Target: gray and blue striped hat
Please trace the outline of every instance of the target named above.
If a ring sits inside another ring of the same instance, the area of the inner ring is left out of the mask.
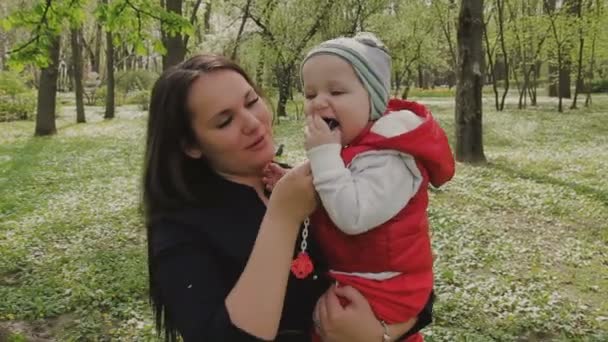
[[[322,54],[330,54],[338,56],[347,61],[353,68],[370,95],[371,107],[370,120],[378,119],[385,112],[388,102],[390,92],[391,80],[391,58],[385,46],[374,34],[367,32],[361,32],[351,38],[347,37],[342,37],[326,41],[316,46],[310,51],[302,62],[302,67],[309,58],[315,55]]]

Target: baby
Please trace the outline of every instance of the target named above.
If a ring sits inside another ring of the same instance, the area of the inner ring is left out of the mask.
[[[305,147],[312,171],[314,184],[323,205],[311,218],[311,226],[328,261],[331,277],[340,284],[354,287],[364,295],[384,327],[386,341],[391,338],[387,325],[405,322],[418,316],[432,294],[433,282],[432,258],[427,211],[429,183],[438,187],[453,177],[455,164],[446,136],[427,108],[418,103],[395,99],[389,101],[391,66],[391,59],[382,42],[371,33],[361,33],[352,38],[338,38],[324,42],[312,49],[304,59],[301,69],[305,98],[304,109],[306,117]],[[266,171],[265,179],[270,189],[284,171],[273,164]],[[422,341],[421,335],[416,334],[409,337],[406,341]]]

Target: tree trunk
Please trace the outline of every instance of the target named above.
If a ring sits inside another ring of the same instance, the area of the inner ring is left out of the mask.
[[[591,93],[592,89],[591,90],[594,77],[595,57],[596,41],[598,30],[594,30],[593,37],[592,35],[591,50],[590,63],[588,75],[588,80],[589,84],[587,87],[587,92],[585,102],[585,107],[589,107],[592,103]],[[596,14],[595,20],[599,20],[602,13],[601,2],[600,0],[597,0],[595,8]],[[589,6],[592,6],[591,2]]]
[[[577,74],[575,89],[575,93],[573,99],[570,109],[577,109],[577,100],[579,93],[583,91],[584,89],[582,70],[583,68],[583,60],[584,38],[582,26],[579,29],[579,49],[578,53]],[[576,10],[577,16],[580,20],[582,16],[582,0],[578,0],[576,4]]]
[[[241,23],[236,37],[232,53],[231,54],[231,58],[232,60],[236,60],[236,58],[240,41],[244,28],[249,16],[250,7],[252,2],[252,0],[247,0],[245,7],[243,11],[243,15],[241,19]]]
[[[402,78],[401,73],[396,71],[393,78],[394,80],[394,97],[398,97],[399,96],[402,82]]]
[[[289,66],[282,68],[278,68],[280,71],[280,75],[277,75],[277,79],[279,80],[279,99],[277,105],[277,117],[287,117],[286,109],[287,99],[288,101],[291,85],[291,72],[292,68]]]
[[[261,45],[260,55],[256,65],[255,80],[256,84],[263,89],[264,89],[264,83],[263,85],[264,77],[265,66],[266,56],[266,44],[263,40],[262,43],[262,47]]]
[[[52,37],[49,49],[49,55],[50,59],[47,67],[41,69],[38,92],[37,111],[35,134],[37,136],[51,135],[56,133],[56,126],[55,122],[56,112],[56,100],[57,88],[58,70],[60,47],[60,37]]]
[[[558,73],[556,67],[550,64],[548,68],[549,90],[549,97],[557,97],[558,95],[557,87],[558,77]],[[556,6],[556,0],[544,0],[543,3],[544,12],[550,15],[552,15],[555,10]],[[551,51],[549,53],[550,55],[555,52]],[[553,20],[552,23],[553,26]]]
[[[560,91],[558,91],[558,112],[563,112],[563,108],[562,104],[563,100],[563,95],[561,91],[562,89],[562,85],[561,80],[562,80],[561,75],[562,65],[562,57],[560,49],[558,47],[558,70],[560,70],[560,77],[558,77],[558,82],[557,87]]]
[[[506,97],[509,90],[509,66],[508,53],[507,55],[505,40],[503,27],[504,21],[504,0],[497,0],[498,10],[498,16],[499,32],[503,59],[504,69],[505,67],[504,91],[501,100],[500,107],[500,111],[503,111]]]
[[[75,90],[76,104],[76,123],[82,123],[86,122],[84,105],[83,96],[84,96],[83,81],[82,45],[81,42],[81,29],[71,28],[71,43],[73,67],[73,86]]]
[[[486,47],[485,51],[488,59],[489,68],[491,77],[493,93],[494,93],[495,107],[498,112],[499,110],[499,97],[497,85],[498,79],[497,70],[493,62],[492,55],[489,38],[487,32],[487,26],[485,23],[483,26],[483,35],[485,39]]]
[[[204,26],[205,33],[210,33],[211,27],[210,23],[212,11],[212,2],[214,1],[209,0],[207,2],[206,0],[204,19],[203,28]]]
[[[535,62],[534,69],[532,73],[532,86],[530,89],[530,97],[531,101],[530,102],[531,106],[536,106],[537,104],[537,98],[538,80],[538,76],[539,76],[542,64],[541,62]]]
[[[96,29],[95,45],[94,52],[94,60],[92,60],[92,71],[97,73],[98,75],[100,71],[101,57],[102,33],[103,28],[102,28],[101,24],[98,23]]]
[[[5,32],[0,32],[0,70],[5,70],[6,63],[5,61],[5,57],[7,50],[7,41],[8,39]]]
[[[458,32],[457,36],[458,56],[456,103],[455,116],[456,126],[456,159],[463,162],[474,163],[486,161],[483,149],[482,120],[482,94],[484,62],[482,43],[483,21],[483,0],[462,0],[458,23]]]
[[[114,51],[113,36],[112,32],[106,32],[106,66],[107,82],[105,108],[104,119],[110,119],[114,118],[115,114],[115,89],[114,66]],[[107,3],[107,0],[103,1]]]
[[[174,34],[170,35],[165,30],[164,26],[161,26],[163,42],[167,51],[167,54],[163,56],[163,71],[174,65],[178,64],[184,60],[186,53],[186,48],[185,41],[181,34]],[[168,12],[172,12],[182,17],[182,10],[183,0],[166,0],[166,9]]]

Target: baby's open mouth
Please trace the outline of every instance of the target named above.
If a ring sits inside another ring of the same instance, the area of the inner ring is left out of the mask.
[[[327,124],[331,131],[332,130],[333,130],[339,126],[339,122],[336,120],[332,118],[322,118]]]

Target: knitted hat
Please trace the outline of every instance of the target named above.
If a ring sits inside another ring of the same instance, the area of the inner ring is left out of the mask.
[[[377,119],[385,112],[389,98],[391,82],[391,59],[385,46],[374,34],[367,32],[361,32],[351,38],[342,37],[326,41],[313,48],[307,55],[302,63],[302,67],[306,61],[313,56],[320,54],[331,54],[341,57],[351,65],[368,92],[371,100],[371,111],[370,116],[371,120]]]

